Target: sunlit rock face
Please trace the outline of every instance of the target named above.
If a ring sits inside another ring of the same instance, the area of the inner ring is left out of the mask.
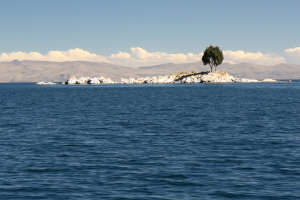
[[[277,82],[277,80],[271,79],[263,79],[262,82]]]
[[[41,81],[35,84],[38,85],[55,85],[58,83],[49,82],[45,82]]]
[[[91,78],[88,82],[90,84],[101,84],[101,82],[99,78],[93,77],[95,78]]]
[[[75,76],[74,76],[70,76],[72,77],[69,77],[67,81],[64,82],[64,84],[79,84],[78,80],[79,81]]]
[[[190,74],[184,74],[179,76],[175,81],[175,82],[182,83],[226,83],[235,82],[235,78],[227,73],[226,72],[218,71],[216,72],[202,72]]]
[[[254,79],[250,79],[240,78],[236,78],[235,81],[237,83],[246,83],[259,82],[258,80]]]
[[[78,79],[78,83],[81,84],[88,84],[88,81],[91,79],[88,77],[82,77]]]
[[[142,78],[136,78],[138,79],[132,78],[127,79],[122,77],[121,82],[123,84],[129,84],[150,83],[230,83],[235,81],[234,77],[225,72],[181,72],[173,74],[162,76],[158,76]]]
[[[86,77],[82,77],[78,79],[74,76],[69,77],[65,82],[62,83],[65,84],[114,84],[118,82],[113,81],[109,78],[104,78],[103,76],[99,78],[97,77],[92,78]]]
[[[221,83],[225,83],[234,82],[235,80],[235,78],[227,73],[225,72],[220,71],[216,72],[212,72],[205,75],[201,75],[203,76],[201,78],[202,82]]]
[[[232,76],[225,72],[219,71],[215,72],[180,72],[169,75],[162,76],[158,76],[139,78],[123,78],[119,81],[113,81],[109,78],[106,78],[102,76],[100,78],[98,77],[91,78],[87,77],[82,77],[78,79],[74,76],[70,77],[64,84],[144,84],[173,83],[225,83],[236,82],[236,79]],[[241,82],[245,81],[239,79],[240,83]]]

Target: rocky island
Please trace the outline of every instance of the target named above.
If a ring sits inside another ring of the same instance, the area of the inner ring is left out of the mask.
[[[256,80],[236,78],[223,71],[211,72],[208,71],[204,72],[195,72],[178,72],[170,75],[139,78],[123,78],[119,81],[112,81],[110,78],[106,78],[102,76],[100,77],[88,78],[90,77],[82,77],[78,79],[74,76],[72,76],[66,80],[63,84],[148,84],[171,83],[223,83],[246,82],[260,82]],[[273,82],[277,80],[270,79],[265,79],[269,82]]]

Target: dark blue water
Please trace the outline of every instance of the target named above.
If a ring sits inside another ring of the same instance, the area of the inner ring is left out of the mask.
[[[300,82],[287,83],[217,84],[115,85],[69,85],[39,86],[32,84],[0,84],[0,199],[83,199],[136,200],[157,199],[161,200],[252,199],[300,199]]]

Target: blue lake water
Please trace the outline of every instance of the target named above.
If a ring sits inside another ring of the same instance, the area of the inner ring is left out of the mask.
[[[0,199],[63,199],[158,200],[255,199],[300,199],[300,82],[290,83],[186,84],[128,85],[48,85],[40,86],[32,84],[0,84]]]

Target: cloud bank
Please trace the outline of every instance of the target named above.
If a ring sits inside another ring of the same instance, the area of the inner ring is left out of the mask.
[[[281,57],[274,54],[263,54],[259,52],[256,53],[246,52],[239,50],[239,51],[232,52],[234,51],[223,51],[224,59],[225,61],[225,59],[231,62],[238,63],[245,62],[262,65],[271,65],[275,64],[284,63],[286,62],[284,57]]]
[[[286,49],[285,52],[288,56],[290,58],[295,62],[298,63],[300,63],[300,47],[294,47],[296,48]]]
[[[120,65],[131,66],[135,67],[140,66],[147,66],[160,64],[167,63],[179,63],[196,62],[201,61],[202,55],[202,53],[196,54],[189,53],[187,54],[170,54],[162,52],[149,52],[139,47],[133,47],[130,49],[131,53],[120,52],[117,54],[113,54],[107,58],[111,61],[109,62]]]
[[[47,53],[49,54],[43,55],[37,52],[32,52],[28,53],[22,52],[2,53],[0,56],[0,61],[11,61],[16,59],[21,60],[29,60],[50,61],[58,62],[67,61],[86,61],[105,62],[109,62],[106,58],[106,57],[94,54],[91,54],[90,52],[77,48],[75,49],[71,49],[67,51],[51,51]]]
[[[180,53],[176,54],[172,54],[161,52],[149,52],[142,48],[138,47],[130,47],[130,53],[121,51],[116,54],[112,54],[109,56],[105,56],[94,54],[79,48],[71,49],[67,51],[51,51],[44,55],[40,53],[36,52],[32,52],[28,53],[22,52],[2,53],[0,56],[0,61],[11,61],[16,59],[21,60],[28,60],[51,61],[57,62],[68,61],[81,61],[104,62],[119,65],[133,67],[148,66],[166,63],[183,63],[200,62],[202,58],[203,52],[196,54],[191,53],[185,54]],[[255,53],[241,51],[223,51],[224,59],[224,63],[226,62],[234,64],[235,63],[247,62],[255,64],[265,65],[269,65],[281,63],[285,63],[285,58],[274,54],[263,54],[259,52]],[[300,52],[300,47],[297,48],[284,50],[288,55],[293,56],[299,58]]]

